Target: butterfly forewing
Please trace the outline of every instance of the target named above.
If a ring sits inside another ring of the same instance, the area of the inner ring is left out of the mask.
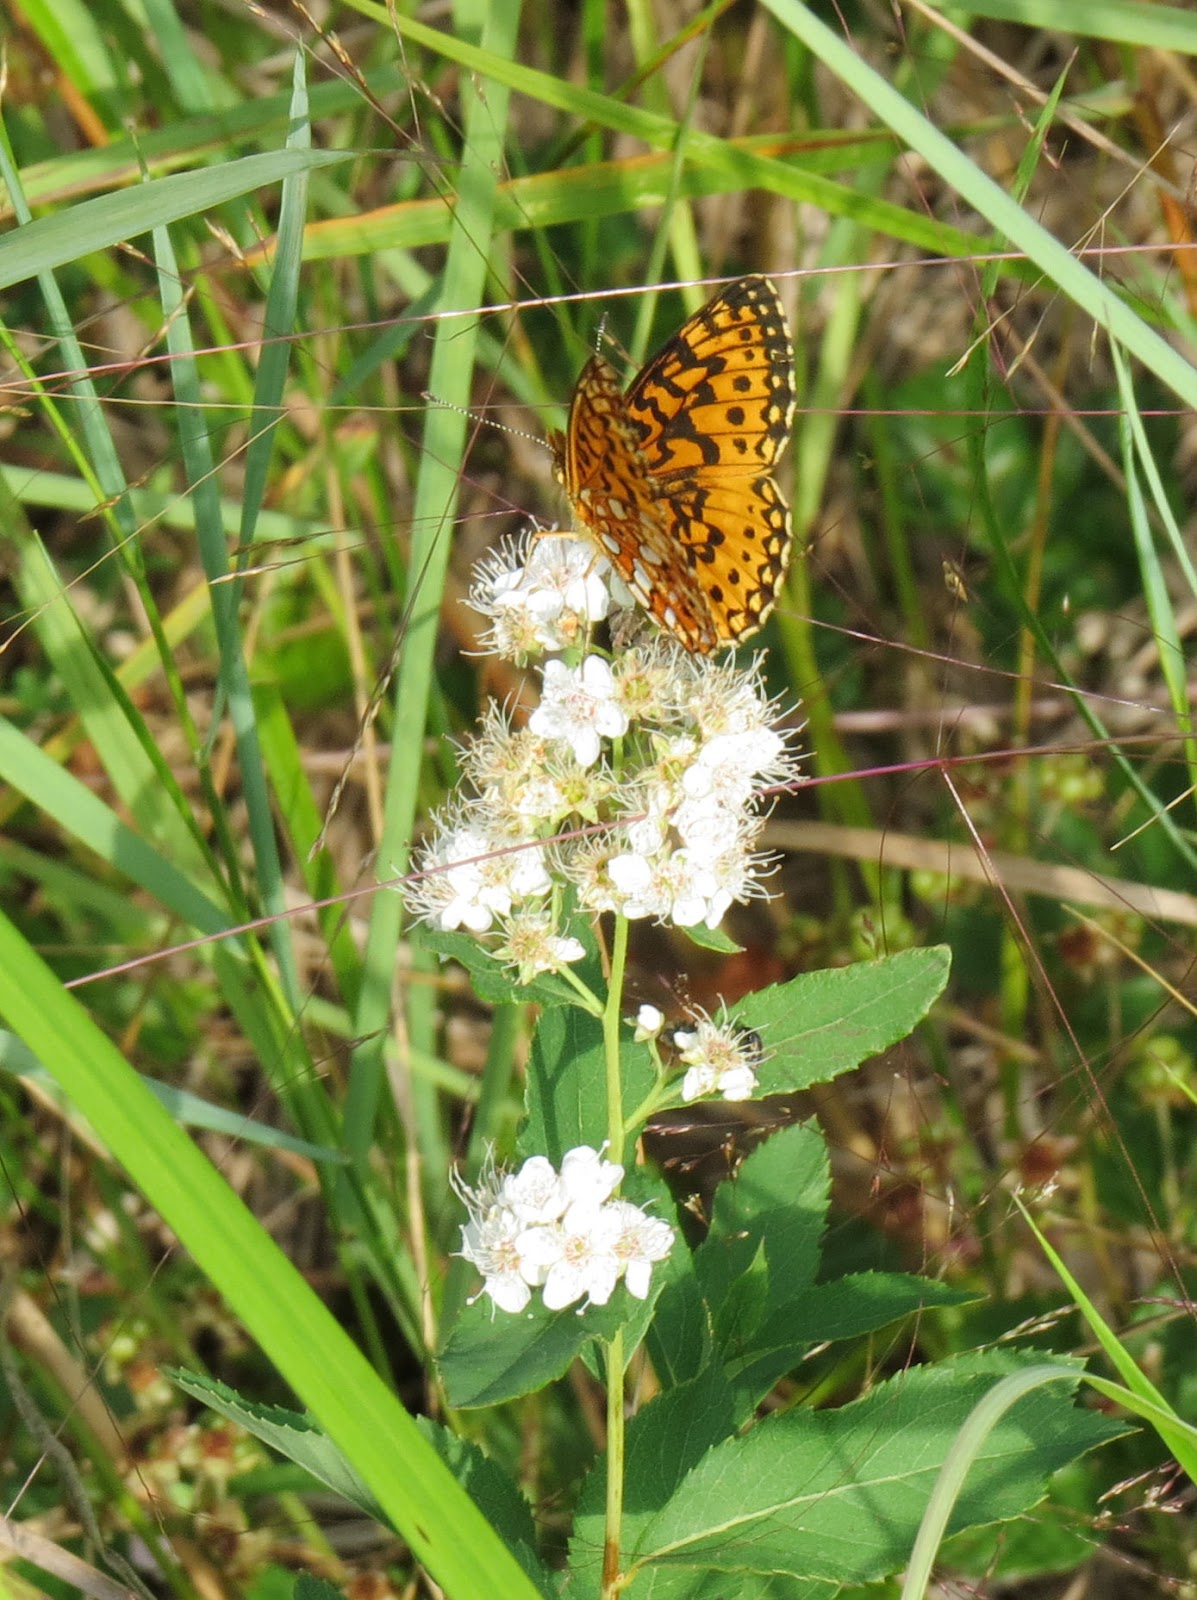
[[[641,434],[641,447],[650,470],[657,474],[697,467],[753,469],[776,462],[789,437],[795,403],[792,340],[775,286],[762,277],[739,279],[701,309],[643,368],[626,395],[628,411]]]

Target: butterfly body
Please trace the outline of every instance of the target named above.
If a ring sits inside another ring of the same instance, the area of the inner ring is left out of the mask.
[[[745,277],[727,287],[691,318],[648,362],[625,393],[611,364],[597,354],[585,365],[575,390],[566,433],[553,441],[557,472],[581,529],[599,545],[643,607],[690,650],[704,654],[757,632],[775,603],[793,545],[789,510],[771,473],[789,438],[794,407],[793,346],[776,290],[766,278]]]

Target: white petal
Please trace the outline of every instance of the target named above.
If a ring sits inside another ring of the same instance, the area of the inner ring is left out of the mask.
[[[503,1274],[505,1275],[485,1279],[483,1288],[500,1310],[515,1314],[523,1311],[531,1297],[531,1291],[527,1284],[516,1274]]]
[[[587,1291],[587,1284],[582,1272],[572,1265],[562,1262],[552,1268],[542,1290],[542,1298],[546,1308],[553,1311],[563,1309],[582,1297]]]
[[[625,1282],[629,1293],[636,1298],[643,1300],[647,1297],[651,1282],[651,1262],[637,1258],[629,1263],[625,1272]]]

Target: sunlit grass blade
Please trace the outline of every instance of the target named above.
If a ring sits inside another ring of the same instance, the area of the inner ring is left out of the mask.
[[[384,833],[377,851],[385,872],[402,872],[407,861],[415,822],[422,745],[433,684],[433,661],[458,492],[457,470],[463,454],[478,319],[466,316],[441,316],[437,323],[428,385],[442,403],[427,409],[423,432],[420,471],[413,509],[413,537],[409,561],[406,627],[396,680],[393,750],[388,779]],[[500,162],[508,95],[497,85],[483,98],[467,94],[463,163],[453,213],[456,225],[446,259],[440,305],[446,312],[480,305],[486,292],[496,177]],[[357,1159],[364,1160],[373,1136],[382,1085],[381,1034],[389,1010],[402,912],[400,896],[380,893],[372,907],[363,989],[356,1019],[357,1034],[368,1042],[355,1051],[346,1115],[346,1141]],[[517,10],[485,9],[482,36],[491,51],[503,57],[515,49]],[[428,1105],[423,1127],[433,1140],[425,1159],[448,1164],[435,1107]]]
[[[182,1130],[178,1128],[110,1042],[4,918],[0,916],[0,1015],[48,1069],[196,1261],[299,1397],[335,1441],[436,1582],[459,1600],[492,1600],[497,1592],[517,1598],[536,1594],[521,1569],[421,1435],[415,1424],[283,1253]]]
[[[1133,1408],[1154,1426],[1164,1444],[1191,1477],[1197,1471],[1197,1444],[1192,1427],[1176,1416],[1175,1410],[1140,1368],[1094,1305],[1037,1224],[1022,1200],[1016,1194],[1014,1201],[1028,1226],[1112,1365],[1122,1378],[1127,1390],[1141,1405]],[[1109,1393],[1115,1386],[1103,1384],[1103,1392]],[[1181,1313],[1191,1315],[1191,1308]]]
[[[1190,407],[1197,407],[1197,370],[1037,221],[822,21],[795,0],[763,0],[770,11],[862,100],[865,105],[916,151],[956,190],[1108,334],[1132,352]]]
[[[104,249],[213,208],[277,182],[294,173],[332,166],[348,159],[344,153],[312,150],[283,150],[240,158],[194,172],[169,175],[111,194],[80,202],[7,233],[0,241],[0,289],[76,260],[84,254]]]

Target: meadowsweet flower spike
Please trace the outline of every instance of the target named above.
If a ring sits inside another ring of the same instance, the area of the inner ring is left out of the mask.
[[[551,656],[542,666],[540,703],[520,730],[506,711],[491,707],[461,763],[470,792],[436,817],[407,892],[410,909],[437,930],[470,932],[525,985],[583,959],[585,922],[605,912],[686,927],[717,927],[731,905],[764,895],[770,860],[756,848],[768,809],[761,788],[796,782],[799,765],[788,734],[773,727],[780,709],[764,690],[760,657],[743,666],[694,655],[668,636],[643,636],[610,658],[588,643],[591,624],[608,616],[614,603],[609,565],[587,545],[560,537],[523,538],[481,564],[472,602],[492,618],[491,645],[529,661],[547,650],[569,648],[569,660]]]
[[[488,1158],[476,1190],[453,1177],[453,1187],[470,1212],[462,1231],[462,1255],[483,1273],[483,1289],[495,1308],[517,1314],[526,1309],[536,1288],[546,1309],[559,1310],[582,1300],[585,1305],[605,1305],[622,1279],[635,1297],[644,1299],[650,1290],[652,1265],[668,1256],[674,1240],[674,1229],[626,1200],[610,1198],[623,1176],[623,1167],[605,1160],[600,1151],[582,1145],[565,1153],[559,1173],[544,1156],[530,1157],[516,1173],[501,1173]]]

